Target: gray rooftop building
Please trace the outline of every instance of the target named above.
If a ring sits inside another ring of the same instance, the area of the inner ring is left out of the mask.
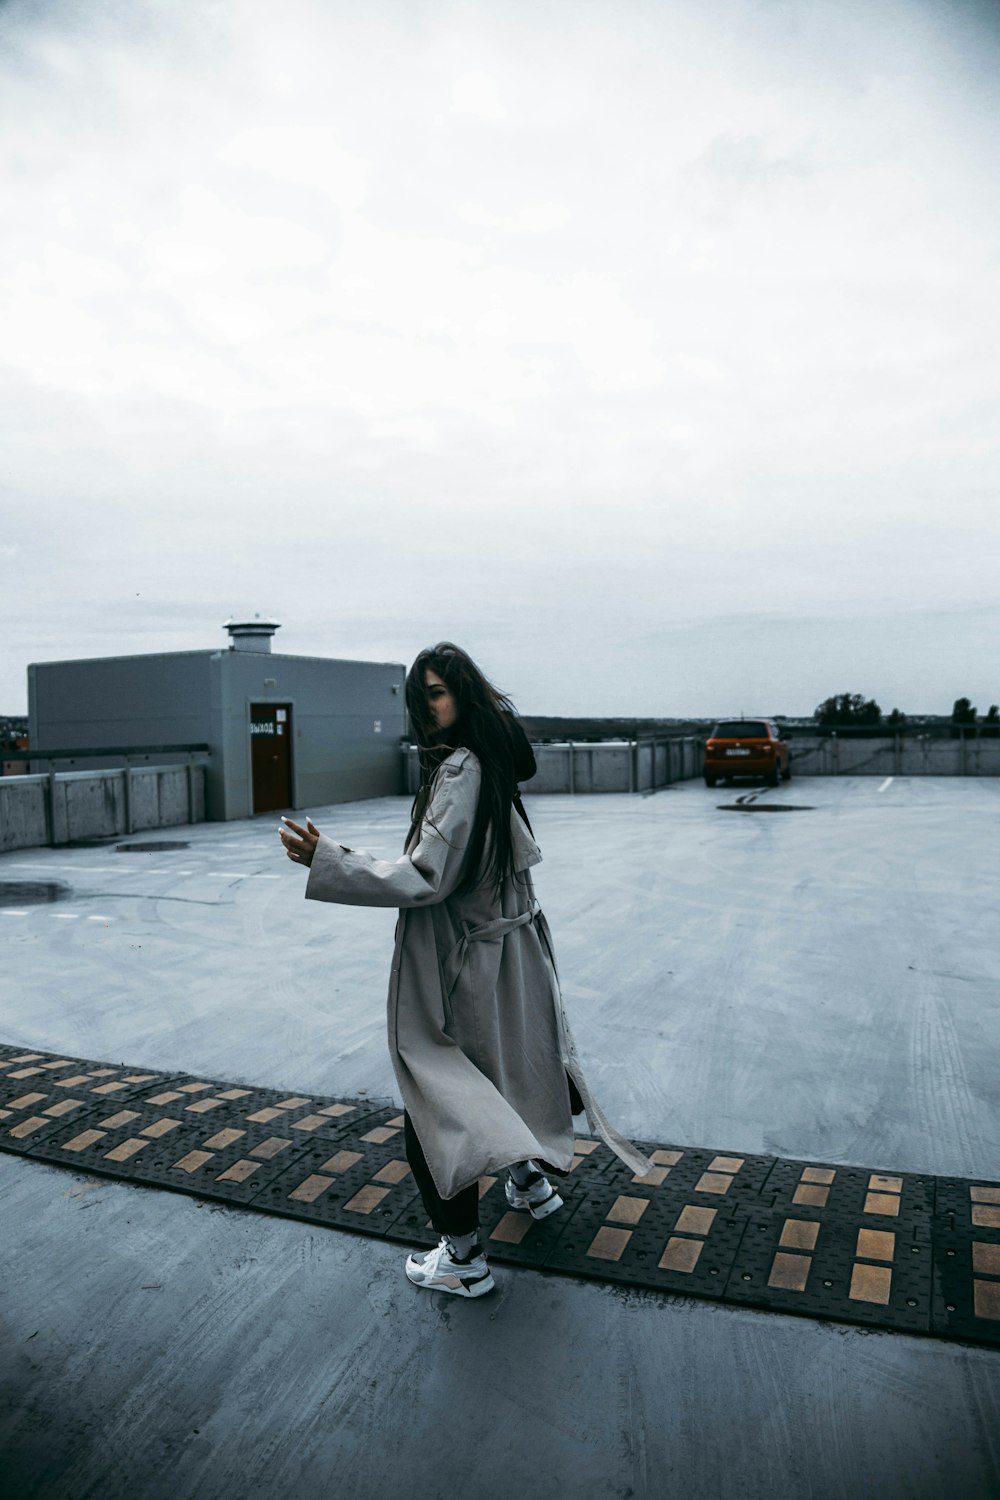
[[[241,819],[262,812],[309,807],[399,793],[403,782],[400,742],[405,730],[404,665],[272,653],[272,642],[278,623],[255,618],[228,622],[229,648],[36,663],[28,666],[29,744],[48,761],[31,769],[89,769],[126,764],[126,753],[163,764],[189,759],[194,746],[206,747],[205,809],[208,820]]]

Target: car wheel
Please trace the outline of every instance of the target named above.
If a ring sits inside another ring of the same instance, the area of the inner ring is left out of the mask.
[[[713,788],[716,786],[716,777],[705,774],[704,779],[706,787]]]
[[[786,782],[791,780],[792,775],[791,764],[791,758],[789,757],[786,767],[783,773],[783,778]]]
[[[779,785],[780,777],[780,766],[776,763],[774,767],[766,776],[766,781],[769,786],[776,787]]]

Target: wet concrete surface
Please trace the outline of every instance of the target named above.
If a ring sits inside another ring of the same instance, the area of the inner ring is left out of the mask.
[[[448,1497],[471,1488],[487,1500],[503,1496],[989,1496],[1000,1493],[1000,1353],[504,1269],[496,1296],[468,1305],[415,1291],[402,1276],[400,1247],[0,1157],[3,1208],[0,1450],[23,1495]],[[553,928],[566,1000],[595,1093],[618,1125],[638,1137],[907,1171],[994,1176],[1000,1158],[997,861],[1000,786],[987,780],[813,780],[759,793],[759,801],[813,805],[792,817],[746,818],[716,810],[732,797],[690,782],[651,797],[538,798],[527,805],[545,856],[535,882]],[[59,905],[0,909],[4,996],[0,1041],[162,1069],[185,1069],[291,1089],[396,1095],[384,1043],[384,1001],[394,913],[304,903],[301,874],[280,853],[273,817],[177,830],[189,850],[121,856],[106,848],[26,851],[0,859],[0,880],[63,881],[72,891]],[[403,840],[408,802],[390,799],[312,811],[318,826],[355,846],[395,858]]]

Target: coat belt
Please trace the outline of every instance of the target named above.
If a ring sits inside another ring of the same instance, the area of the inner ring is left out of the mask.
[[[466,921],[461,922],[462,936],[449,953],[443,964],[443,973],[446,995],[450,997],[463,967],[470,943],[480,941],[493,941],[501,939],[510,931],[533,922],[538,918],[544,921],[539,903],[535,901],[530,909],[513,918],[500,918],[473,928]]]

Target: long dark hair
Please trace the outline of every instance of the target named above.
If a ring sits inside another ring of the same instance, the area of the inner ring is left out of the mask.
[[[407,675],[405,695],[410,727],[419,751],[420,781],[412,806],[410,838],[417,830],[429,803],[433,778],[439,766],[456,748],[466,747],[477,755],[482,772],[478,802],[463,874],[454,894],[463,893],[482,883],[493,887],[498,895],[506,878],[514,874],[510,822],[512,798],[517,789],[514,730],[515,709],[510,699],[492,685],[466,652],[452,642],[444,641],[419,653]],[[424,677],[427,667],[437,674],[454,697],[457,710],[456,722],[447,730],[439,730],[429,707]],[[483,858],[488,833],[491,837],[489,856],[483,865]]]

